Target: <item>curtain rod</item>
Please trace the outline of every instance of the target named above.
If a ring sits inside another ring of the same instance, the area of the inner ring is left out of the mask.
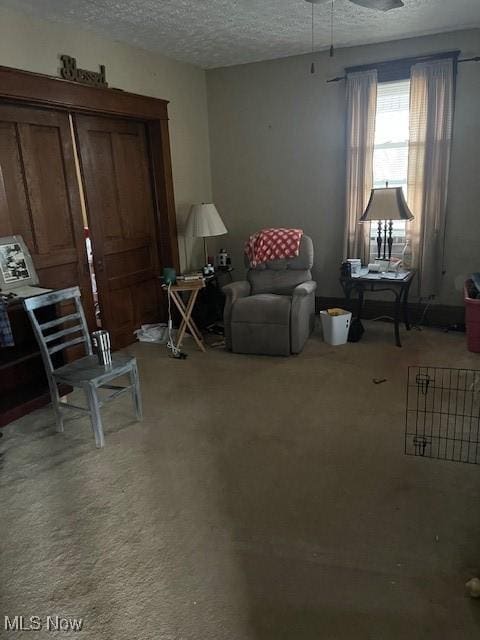
[[[480,56],[470,57],[472,58],[457,59],[461,51],[453,51],[426,56],[407,58],[377,63],[368,64],[355,67],[350,67],[346,68],[346,73],[349,73],[374,69],[391,69],[411,66],[416,63],[449,58],[453,58],[456,64],[467,62],[480,62]],[[338,82],[346,79],[348,75],[345,75],[326,80],[326,83]]]

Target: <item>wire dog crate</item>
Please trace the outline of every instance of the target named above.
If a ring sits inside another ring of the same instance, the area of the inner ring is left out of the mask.
[[[408,375],[406,410],[405,454],[480,465],[480,370],[409,366]]]

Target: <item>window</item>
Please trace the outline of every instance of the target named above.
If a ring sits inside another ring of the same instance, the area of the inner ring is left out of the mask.
[[[410,79],[392,82],[379,83],[377,91],[377,102],[373,164],[373,176],[374,188],[384,187],[386,182],[392,187],[401,185],[407,198],[407,189],[408,153],[409,137],[409,101]],[[393,221],[393,236],[392,257],[401,257],[405,242],[405,221]],[[377,223],[373,222],[370,228],[370,254],[372,259],[377,256]]]

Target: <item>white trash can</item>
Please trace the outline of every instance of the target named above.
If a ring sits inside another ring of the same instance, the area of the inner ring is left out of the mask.
[[[320,311],[320,314],[324,341],[329,344],[334,346],[347,343],[348,335],[352,316],[351,312],[341,309],[335,309],[335,315],[330,315],[327,310]]]

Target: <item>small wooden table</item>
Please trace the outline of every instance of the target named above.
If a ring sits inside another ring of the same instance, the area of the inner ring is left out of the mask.
[[[340,281],[347,301],[349,303],[352,291],[356,291],[358,296],[357,319],[361,320],[365,291],[390,291],[395,295],[394,314],[394,325],[395,341],[397,346],[401,348],[400,336],[399,332],[400,318],[403,311],[403,319],[407,330],[410,330],[408,314],[408,298],[410,286],[416,274],[416,270],[410,270],[405,278],[373,278],[366,276],[343,278]]]
[[[177,337],[177,348],[180,348],[183,339],[186,331],[187,327],[201,351],[206,352],[202,335],[191,316],[199,291],[205,287],[204,279],[185,282],[180,281],[169,286],[163,283],[162,287],[173,300],[182,318]],[[189,297],[186,304],[182,301],[181,292],[189,292]]]

